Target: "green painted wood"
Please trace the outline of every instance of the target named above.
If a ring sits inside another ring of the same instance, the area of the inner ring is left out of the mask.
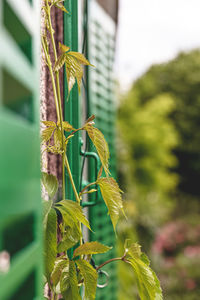
[[[0,138],[1,142],[0,153],[0,254],[5,250],[10,256],[10,267],[8,271],[3,270],[0,261],[0,300],[6,300],[41,299],[43,294],[42,287],[42,251],[42,238],[40,180],[40,147],[39,126],[39,42],[40,38],[39,19],[40,8],[38,1],[32,1],[32,5],[27,0],[0,0],[0,37],[1,41],[0,54]]]
[[[110,153],[110,169],[113,177],[116,177],[116,158],[115,135],[115,118],[116,120],[115,111],[116,113],[114,90],[113,62],[114,58],[114,46],[115,24],[111,19],[94,0],[89,0],[88,22],[89,26],[88,39],[88,55],[90,62],[96,66],[96,68],[88,68],[89,103],[90,115],[94,113],[96,117],[95,122],[96,127],[102,131],[109,145]],[[90,240],[98,240],[98,241],[109,246],[113,246],[112,250],[102,255],[95,255],[95,263],[98,265],[106,260],[116,256],[116,239],[110,219],[107,213],[107,209],[102,199],[100,199],[99,203],[89,209],[89,217],[91,226],[94,231],[90,233]],[[103,289],[97,288],[96,300],[112,300],[117,299],[117,264],[109,264],[103,268],[109,275],[109,285]],[[91,165],[89,169],[89,181],[91,181],[94,177],[93,165]],[[100,283],[105,282],[105,278],[99,278]],[[94,147],[90,144],[90,151],[94,151]]]

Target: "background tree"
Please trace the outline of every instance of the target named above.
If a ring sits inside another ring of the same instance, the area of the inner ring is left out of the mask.
[[[179,299],[185,297],[184,299],[197,299],[199,294],[198,287],[198,275],[191,260],[191,253],[195,253],[193,260],[200,254],[199,239],[197,235],[198,227],[198,220],[197,215],[200,209],[199,201],[200,191],[199,187],[200,163],[199,113],[200,109],[200,51],[195,50],[189,53],[181,53],[173,61],[153,66],[141,77],[137,80],[122,101],[119,110],[119,125],[122,143],[120,175],[126,191],[126,200],[127,214],[131,217],[131,221],[121,223],[120,234],[123,238],[129,236],[139,241],[144,247],[146,251],[150,253],[153,247],[152,257],[164,287],[165,299]],[[130,299],[129,290],[135,289],[131,275],[126,280],[122,281],[121,298]],[[121,267],[122,278],[124,273],[129,271]],[[187,236],[183,237],[185,231],[190,232]],[[175,285],[170,283],[177,281]]]

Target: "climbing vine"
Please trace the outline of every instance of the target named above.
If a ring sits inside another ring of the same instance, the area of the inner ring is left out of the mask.
[[[65,67],[68,87],[68,97],[76,81],[79,91],[83,75],[83,65],[92,66],[82,53],[72,51],[67,45],[59,44],[59,56],[58,54],[54,37],[54,31],[51,20],[51,10],[53,6],[61,10],[65,13],[68,13],[63,4],[63,0],[45,0],[42,9],[45,22],[45,27],[41,35],[41,42],[44,54],[44,58],[50,74],[54,97],[57,119],[57,123],[50,120],[42,122],[45,127],[42,132],[42,143],[44,151],[55,154],[60,155],[62,159],[62,169],[63,173],[62,182],[62,200],[53,202],[53,200],[58,188],[58,181],[56,177],[43,171],[42,176],[42,182],[49,196],[49,201],[43,201],[44,252],[45,264],[45,282],[48,293],[47,299],[61,299],[76,300],[84,298],[90,300],[95,299],[96,290],[99,270],[109,263],[117,261],[121,261],[130,265],[137,279],[138,291],[140,298],[144,300],[162,300],[162,293],[159,282],[155,274],[150,268],[148,259],[144,253],[142,253],[139,245],[128,240],[125,243],[124,253],[121,257],[113,258],[95,267],[90,263],[93,255],[109,251],[111,247],[101,244],[97,241],[91,242],[83,242],[82,228],[85,226],[91,231],[89,222],[83,213],[81,205],[83,194],[96,192],[96,186],[98,186],[104,201],[106,205],[115,231],[120,214],[124,214],[121,194],[122,192],[114,178],[110,177],[109,166],[109,150],[108,145],[101,131],[95,127],[95,115],[91,115],[80,128],[75,128],[63,119],[60,88],[59,73],[63,67]],[[80,191],[75,186],[67,155],[67,149],[69,141],[79,131],[86,131],[90,139],[95,147],[101,162],[101,165],[95,182],[89,184]],[[74,193],[76,201],[65,199],[65,173],[66,171]],[[76,247],[71,256],[67,254],[75,245]],[[51,57],[49,49],[51,44],[53,51],[53,57]]]

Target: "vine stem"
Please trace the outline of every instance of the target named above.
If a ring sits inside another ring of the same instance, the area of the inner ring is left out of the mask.
[[[45,55],[48,66],[49,69],[52,82],[53,91],[54,95],[55,103],[56,107],[56,111],[59,122],[60,122],[59,111],[58,101],[57,94],[56,86],[54,77],[53,72],[51,60],[50,61],[49,55],[47,51],[44,39],[44,37],[41,38],[43,48]]]
[[[76,200],[80,205],[80,199],[77,191],[75,185],[72,175],[71,170],[69,164],[68,158],[67,157],[65,153],[65,164],[69,177],[72,187]]]
[[[96,184],[97,182],[95,182],[97,181],[90,183],[86,186],[84,187],[80,193],[80,195],[84,193],[85,189],[86,190],[91,186]]]
[[[114,261],[117,261],[124,260],[123,257],[116,257],[118,258],[113,258],[106,261],[97,267],[96,270],[97,271],[100,269],[104,266]]]
[[[62,158],[62,198],[65,199],[65,153],[66,151],[64,143],[64,138],[63,119],[62,108],[61,101],[60,82],[59,77],[59,73],[57,70],[55,73],[56,82],[57,96],[57,100],[58,112],[57,110],[58,119],[60,120],[60,124],[62,136],[62,151],[63,149]],[[49,30],[53,48],[55,63],[57,60],[57,53],[54,36],[54,33],[51,20],[51,14],[50,7],[48,3],[48,0],[46,0],[47,12],[49,26]]]

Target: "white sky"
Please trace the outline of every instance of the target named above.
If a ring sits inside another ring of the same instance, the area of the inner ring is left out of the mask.
[[[120,0],[120,4],[119,23],[117,45],[116,64],[116,71],[122,91],[129,88],[132,82],[149,68],[154,63],[158,63],[166,61],[176,56],[179,51],[184,50],[186,51],[195,48],[200,47],[200,0]]]

